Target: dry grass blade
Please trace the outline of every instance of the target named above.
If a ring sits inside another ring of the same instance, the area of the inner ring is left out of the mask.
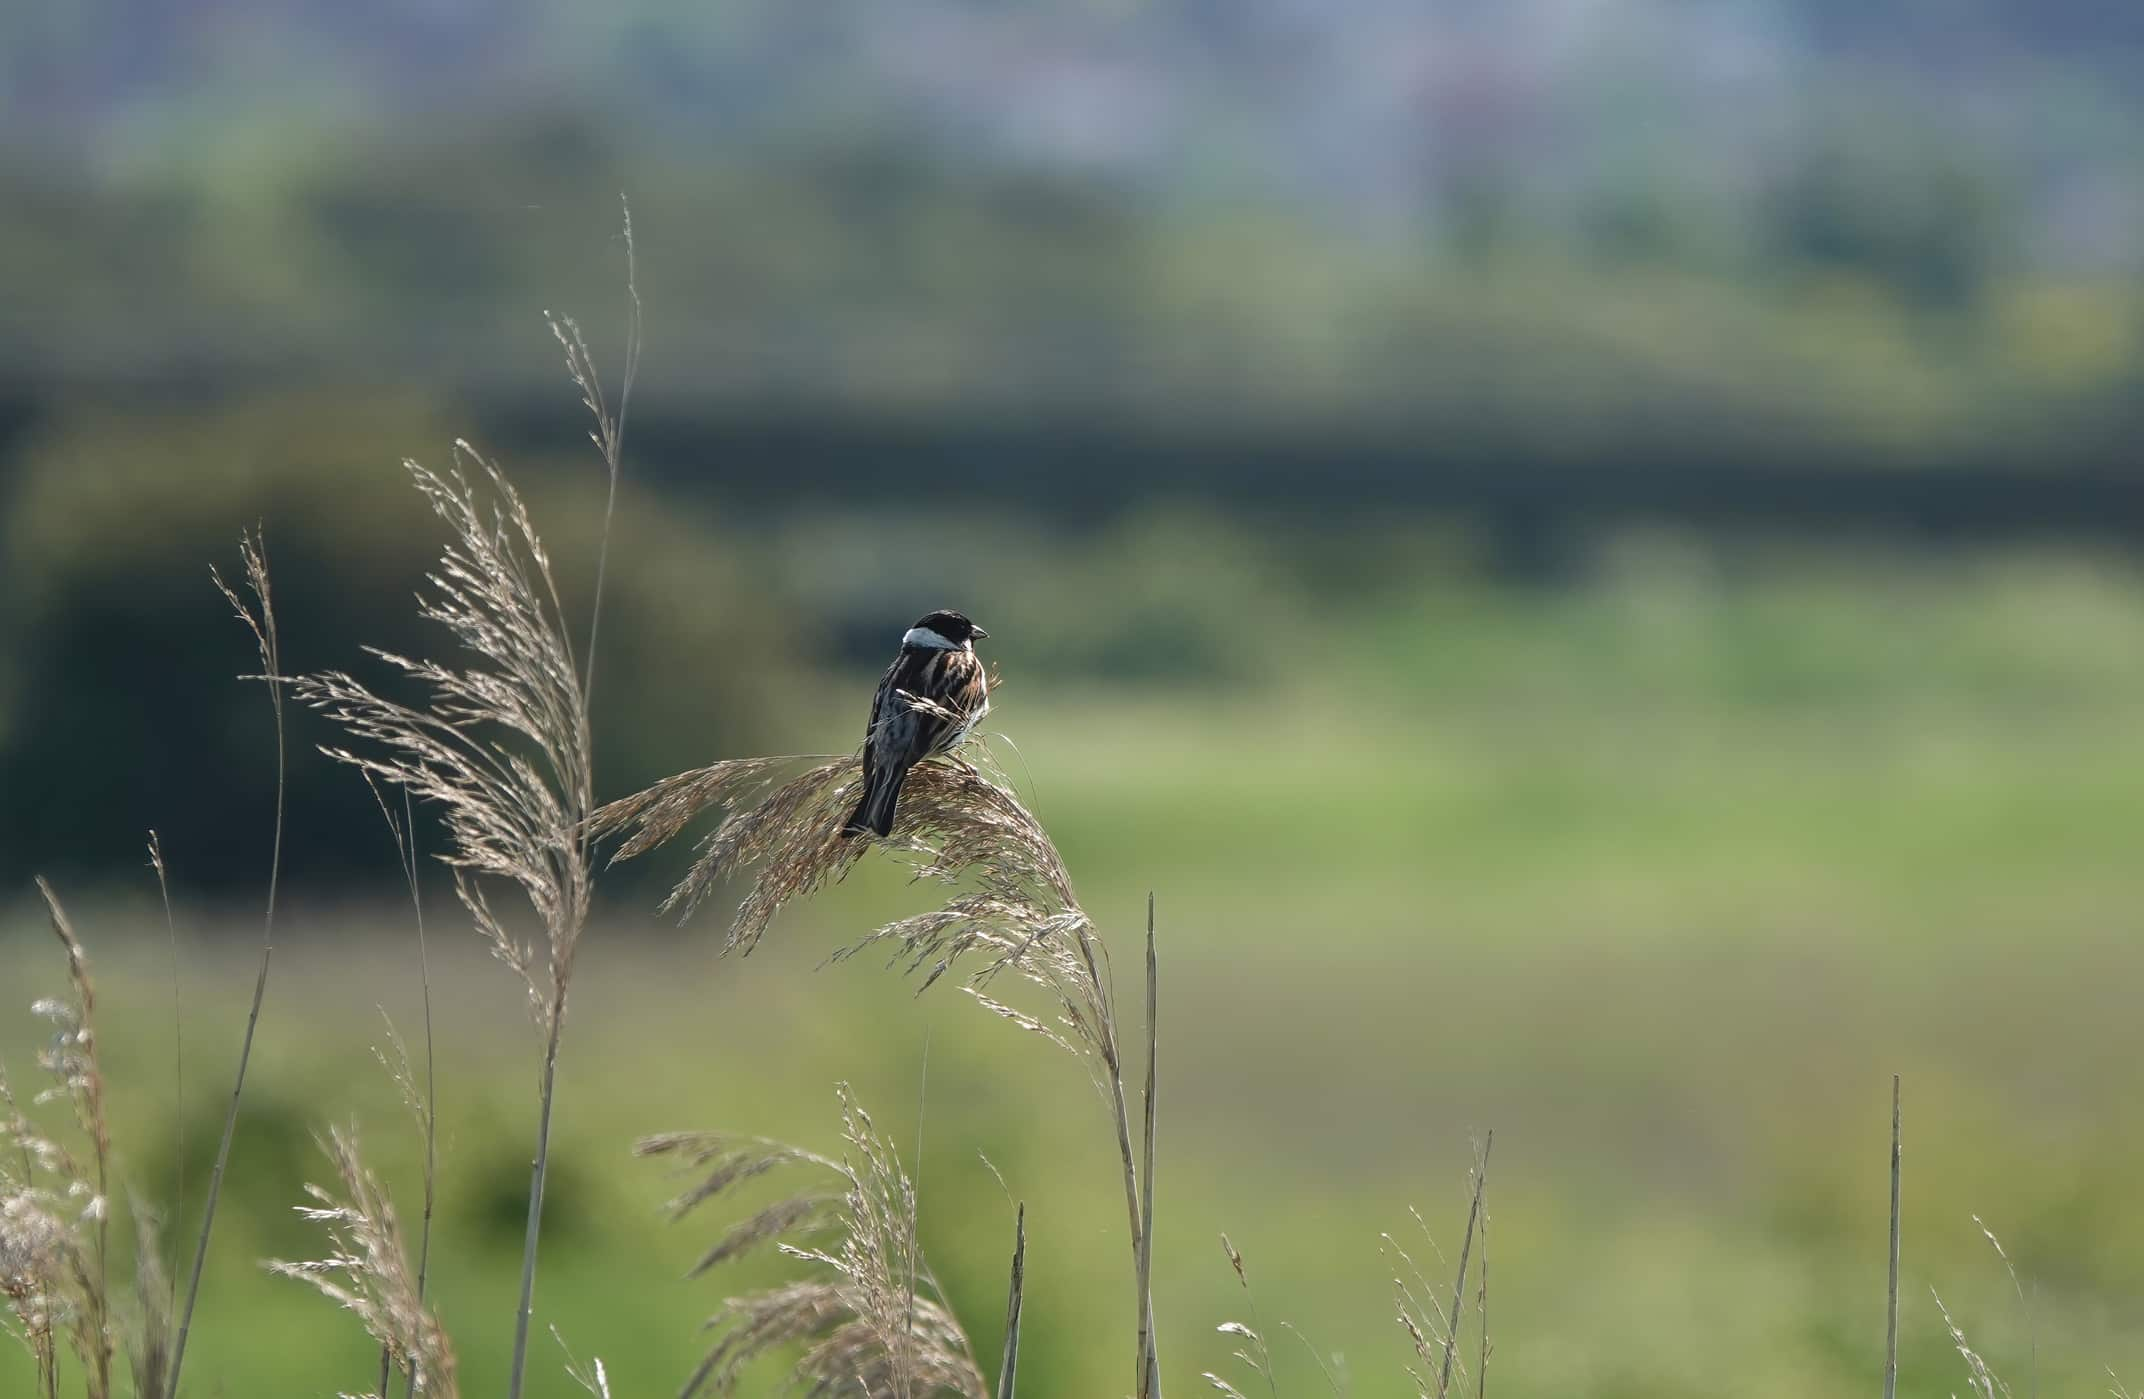
[[[1021,1326],[1024,1301],[1026,1235],[1024,1219],[1025,1207],[1022,1201],[1016,1209],[1016,1240],[1010,1268],[1006,1326],[999,1379],[994,1393],[996,1399],[1015,1399]]]
[[[308,1284],[353,1314],[387,1353],[396,1370],[411,1377],[414,1393],[448,1399],[456,1396],[455,1360],[446,1335],[419,1296],[393,1204],[378,1179],[362,1164],[354,1132],[334,1130],[320,1144],[335,1168],[342,1194],[307,1185],[313,1205],[297,1207],[304,1218],[324,1226],[330,1252],[322,1259],[298,1262],[270,1261],[270,1271]]]
[[[927,1267],[917,1244],[915,1191],[888,1141],[843,1085],[840,1090],[845,1150],[840,1160],[758,1139],[716,1134],[671,1134],[641,1142],[640,1155],[677,1157],[693,1181],[668,1207],[678,1219],[707,1201],[778,1166],[802,1164],[833,1175],[839,1192],[808,1191],[764,1210],[725,1233],[693,1273],[764,1243],[775,1242],[784,1255],[814,1267],[815,1276],[727,1301],[708,1325],[716,1339],[680,1393],[733,1393],[745,1367],[769,1352],[800,1345],[791,1383],[806,1396],[918,1399],[943,1394],[986,1399],[988,1392],[970,1346]]]

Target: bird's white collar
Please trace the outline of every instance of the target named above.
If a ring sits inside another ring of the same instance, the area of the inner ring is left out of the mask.
[[[972,642],[962,646],[958,646],[937,632],[924,628],[911,628],[903,635],[902,646],[944,650],[965,649],[972,650]]]

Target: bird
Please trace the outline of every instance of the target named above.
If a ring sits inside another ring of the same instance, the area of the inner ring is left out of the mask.
[[[925,758],[950,751],[962,743],[988,710],[988,678],[972,644],[989,633],[958,611],[935,610],[920,618],[903,635],[898,653],[876,689],[862,751],[862,796],[841,832],[845,838],[869,833],[882,838],[890,835],[902,786],[912,766]]]

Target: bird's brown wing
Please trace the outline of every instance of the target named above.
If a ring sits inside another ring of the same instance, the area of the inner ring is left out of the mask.
[[[885,673],[875,694],[863,752],[863,774],[867,787],[877,766],[888,765],[905,769],[925,757],[945,750],[970,725],[987,700],[987,683],[981,662],[969,651],[933,650],[922,653],[903,651]]]

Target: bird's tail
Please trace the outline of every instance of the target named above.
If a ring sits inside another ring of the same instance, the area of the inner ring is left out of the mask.
[[[881,838],[889,836],[893,825],[897,803],[906,774],[906,769],[885,765],[874,770],[858,805],[841,831],[844,836],[855,836],[869,833]]]

